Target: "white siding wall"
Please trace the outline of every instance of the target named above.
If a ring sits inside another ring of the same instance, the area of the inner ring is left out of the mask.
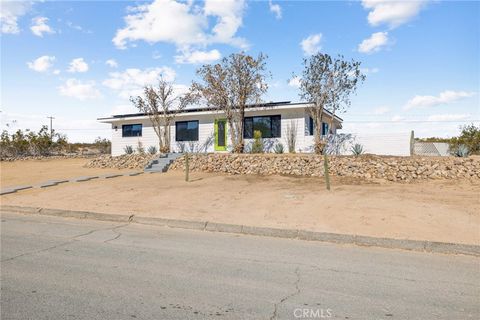
[[[159,148],[157,136],[152,126],[150,121],[146,120],[124,120],[126,121],[118,122],[112,125],[112,155],[116,156],[124,154],[124,148],[128,145],[132,146],[135,151],[140,141],[143,145],[146,151],[149,146],[154,146],[158,149]],[[122,124],[142,124],[142,137],[122,137]]]
[[[283,144],[285,152],[288,152],[287,133],[288,126],[292,124],[296,125],[297,134],[296,147],[296,152],[308,152],[312,151],[313,141],[313,136],[308,136],[308,127],[306,127],[308,119],[304,109],[298,108],[296,109],[268,109],[257,111],[247,111],[245,116],[276,115],[281,115],[281,137],[269,139],[265,139],[265,145],[272,147],[271,151],[273,152],[273,146],[279,142]],[[158,148],[158,139],[149,120],[128,120],[126,119],[115,122],[112,126],[112,155],[117,156],[125,153],[124,148],[130,144],[135,150],[140,141],[146,150],[149,146],[154,146]],[[185,114],[177,116],[176,121],[180,121],[199,120],[199,138],[198,142],[185,142],[185,145],[188,151],[192,145],[197,149],[201,146],[205,146],[207,140],[212,140],[207,148],[206,152],[214,152],[214,120],[224,118],[225,117],[220,113],[217,114],[201,115],[193,115]],[[122,124],[138,124],[142,124],[142,137],[122,137]],[[176,152],[180,151],[179,144],[175,139],[175,123],[171,127],[171,151]],[[227,126],[227,141],[229,148],[226,149],[231,151],[231,143],[228,123]],[[246,145],[251,143],[253,139],[246,139]],[[113,129],[116,125],[117,129]]]

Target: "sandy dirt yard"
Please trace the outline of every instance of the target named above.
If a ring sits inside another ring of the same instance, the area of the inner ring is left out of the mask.
[[[45,189],[33,189],[0,196],[1,203],[5,205],[17,205],[123,214],[133,214],[141,216],[196,220],[257,226],[288,228],[374,236],[473,244],[480,244],[480,182],[444,180],[403,184],[399,183],[377,184],[345,179],[333,178],[331,191],[326,191],[323,179],[276,176],[233,176],[203,173],[191,173],[191,181],[186,183],[182,172],[174,171],[163,174],[159,173],[75,183],[67,183]],[[19,184],[51,178],[88,174],[102,169],[84,169],[80,160],[68,160],[59,171],[52,168],[51,176],[47,176],[47,169],[38,164],[32,170],[28,162],[18,162],[18,166],[2,163],[2,184],[4,178],[11,184]]]
[[[34,160],[16,161],[8,162],[3,160],[0,164],[0,182],[1,188],[6,188],[10,186],[14,186],[30,184],[37,184],[48,180],[74,178],[79,176],[96,175],[110,173],[133,171],[133,170],[104,169],[98,168],[86,168],[82,166],[89,160],[84,158],[73,158],[71,159],[56,159]]]

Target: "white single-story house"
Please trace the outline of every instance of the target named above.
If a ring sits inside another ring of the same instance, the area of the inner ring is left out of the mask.
[[[313,152],[313,122],[308,113],[309,103],[292,103],[288,101],[248,106],[245,111],[245,119],[244,134],[246,149],[253,142],[253,132],[257,130],[261,131],[266,151],[273,151],[274,146],[279,143],[283,144],[285,152],[288,152],[287,133],[296,128],[296,152]],[[231,150],[231,145],[228,124],[222,111],[203,108],[190,108],[177,114],[170,129],[171,136],[170,147],[171,152],[226,152]],[[132,114],[116,115],[105,118],[99,118],[99,122],[111,124],[112,136],[112,155],[117,156],[125,153],[125,146],[131,146],[135,150],[139,143],[146,149],[151,146],[155,146],[158,150],[159,141],[147,114],[141,113]],[[342,119],[335,115],[333,125],[333,133],[342,128]],[[332,116],[329,112],[325,111],[324,116],[325,122],[329,122]],[[328,128],[327,123],[323,123],[322,132],[326,135]]]

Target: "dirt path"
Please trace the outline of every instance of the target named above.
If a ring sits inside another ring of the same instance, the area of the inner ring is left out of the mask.
[[[1,188],[5,188],[11,186],[30,184],[34,184],[53,179],[60,179],[73,178],[78,176],[104,174],[109,173],[125,171],[133,171],[131,170],[103,169],[97,168],[84,168],[83,165],[90,159],[80,158],[74,158],[70,159],[58,159],[32,160],[5,162],[0,162],[0,182]]]
[[[0,197],[2,204],[49,207],[110,213],[118,213],[192,220],[204,220],[216,222],[261,226],[302,229],[384,237],[476,244],[480,244],[480,184],[466,181],[434,181],[409,184],[367,184],[352,180],[333,179],[333,188],[331,192],[324,190],[323,180],[318,178],[300,178],[276,176],[229,176],[217,174],[193,173],[191,182],[186,183],[182,172],[169,172],[165,174],[156,174],[65,184],[43,190],[29,190]]]

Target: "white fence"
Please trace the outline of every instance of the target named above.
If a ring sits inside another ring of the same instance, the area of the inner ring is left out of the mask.
[[[352,155],[351,148],[354,144],[361,144],[365,153],[380,155],[409,156],[410,156],[410,146],[411,130],[406,132],[398,133],[384,134],[352,133],[354,140],[342,150],[342,154],[347,155]]]

